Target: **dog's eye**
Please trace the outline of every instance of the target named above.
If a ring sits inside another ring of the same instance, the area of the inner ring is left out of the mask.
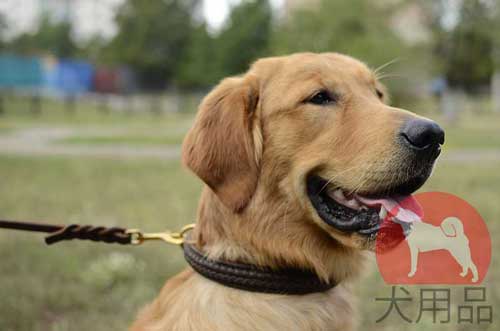
[[[383,92],[378,89],[376,89],[376,93],[379,99],[383,99],[384,95]]]
[[[334,97],[328,91],[322,90],[313,95],[310,99],[307,100],[307,102],[312,103],[318,105],[327,105],[335,102],[336,101]]]

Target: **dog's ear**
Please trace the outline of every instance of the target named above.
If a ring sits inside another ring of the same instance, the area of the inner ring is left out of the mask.
[[[183,145],[182,157],[183,163],[202,179],[216,194],[227,207],[236,212],[241,212],[250,200],[256,188],[258,176],[261,145],[260,130],[256,118],[256,109],[259,98],[258,94],[257,77],[250,75],[242,77],[228,78],[224,80],[207,95],[201,104],[193,126],[186,136]]]

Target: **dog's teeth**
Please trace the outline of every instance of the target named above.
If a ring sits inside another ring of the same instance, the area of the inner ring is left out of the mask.
[[[385,219],[387,215],[387,210],[383,207],[385,206],[381,206],[381,208],[379,213],[379,217],[382,221],[383,220]]]
[[[346,199],[341,189],[334,189],[336,190],[331,189],[329,190],[328,191],[328,195],[333,199],[340,203],[344,203],[346,200]]]
[[[332,189],[328,190],[328,195],[336,201],[352,209],[359,210],[362,206],[362,204],[354,198],[347,198],[342,190],[343,189],[337,189],[333,190]]]
[[[333,197],[341,201],[345,201],[346,200],[344,195],[341,189],[338,189],[333,192]]]
[[[346,205],[351,208],[354,209],[358,210],[361,206],[357,200],[356,199],[352,199],[347,201],[346,200]]]

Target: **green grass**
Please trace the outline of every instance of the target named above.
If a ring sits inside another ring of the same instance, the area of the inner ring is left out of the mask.
[[[132,113],[117,112],[115,111],[103,112],[97,104],[86,101],[79,101],[76,105],[74,112],[68,112],[64,103],[59,101],[46,99],[42,100],[42,111],[38,114],[31,113],[29,100],[20,97],[10,96],[4,100],[5,112],[0,115],[0,127],[8,127],[14,129],[18,129],[27,128],[35,126],[60,126],[80,128],[86,128],[90,127],[95,128],[118,129],[123,128],[141,130],[149,130],[156,131],[178,129],[187,129],[191,122],[196,108],[194,104],[188,103],[181,113],[170,112],[159,113],[151,113],[144,109],[138,109]]]
[[[14,129],[8,124],[4,122],[6,121],[0,121],[0,134],[8,133],[12,131]],[[0,118],[1,120],[2,116],[0,113]]]
[[[446,132],[446,140],[445,147],[451,149],[486,149],[491,148],[496,149],[500,149],[500,114],[484,114],[478,113],[474,114],[467,112],[462,114],[457,122],[452,124],[448,124],[444,123],[444,127]]]
[[[99,136],[74,136],[57,141],[66,144],[100,145],[104,144],[121,145],[178,145],[182,143],[184,136],[184,131],[179,134],[170,136],[160,135],[121,135]]]

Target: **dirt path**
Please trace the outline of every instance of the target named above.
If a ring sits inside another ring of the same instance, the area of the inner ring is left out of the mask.
[[[79,144],[78,145],[61,143],[60,140],[76,135],[80,136],[89,135],[110,135],[124,133],[120,131],[113,132],[109,130],[104,131],[95,129],[79,129],[63,127],[41,127],[39,128],[22,129],[9,133],[0,135],[0,154],[17,155],[44,156],[97,157],[115,159],[157,159],[170,160],[179,158],[180,154],[180,146],[138,146],[121,144],[117,145],[107,144],[100,145],[90,144],[87,145]],[[445,151],[440,158],[440,162],[463,163],[490,162],[500,162],[500,149],[464,149],[462,150],[453,150]]]
[[[0,135],[0,153],[11,155],[50,156],[73,156],[98,157],[116,159],[133,159],[140,158],[163,159],[177,159],[180,154],[180,146],[137,146],[120,144],[116,145],[109,144],[101,145],[87,144],[89,145],[77,144],[79,145],[61,143],[60,140],[76,135],[81,135],[110,134],[109,129],[105,132],[97,130],[78,129],[66,128],[51,128],[34,128],[18,130],[9,134]]]

